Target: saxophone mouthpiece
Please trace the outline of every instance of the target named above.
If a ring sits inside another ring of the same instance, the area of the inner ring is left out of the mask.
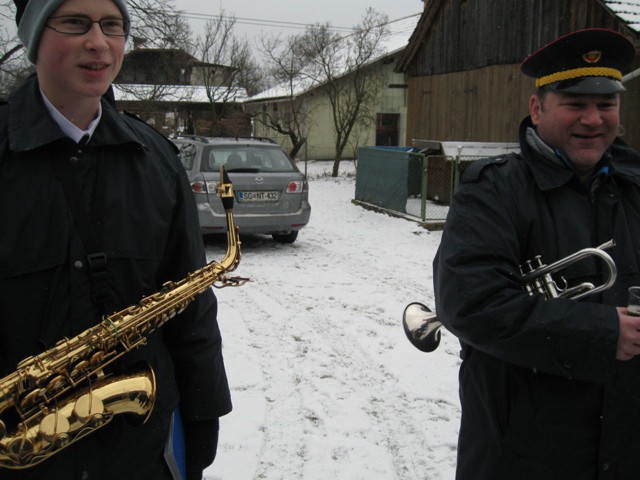
[[[223,181],[223,183],[227,184],[231,184],[231,181],[225,168],[223,167],[225,166],[221,166],[222,175]]]
[[[233,210],[234,204],[234,200],[233,185],[224,166],[220,166],[220,182],[218,185],[218,194],[222,201],[225,211]]]

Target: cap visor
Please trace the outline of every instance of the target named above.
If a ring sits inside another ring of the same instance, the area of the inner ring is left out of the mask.
[[[604,95],[618,93],[626,90],[620,81],[606,77],[581,77],[579,78],[556,82],[547,86],[548,89],[560,93],[583,94]]]

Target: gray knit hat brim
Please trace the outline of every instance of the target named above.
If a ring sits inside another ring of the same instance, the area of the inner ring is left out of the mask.
[[[18,36],[27,51],[27,56],[30,62],[35,64],[37,59],[37,53],[41,36],[47,20],[66,0],[29,0],[21,16],[18,20]],[[130,22],[130,16],[126,4],[126,0],[112,0],[122,13],[124,19]]]

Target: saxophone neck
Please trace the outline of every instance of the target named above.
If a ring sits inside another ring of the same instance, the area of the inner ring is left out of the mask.
[[[240,261],[241,254],[238,228],[235,224],[233,213],[234,201],[234,194],[233,185],[224,167],[225,166],[221,166],[220,171],[220,182],[217,187],[217,193],[221,200],[226,214],[227,232],[227,251],[224,258],[218,264],[224,272],[231,272],[236,268]],[[249,279],[234,277],[222,282],[225,287],[231,285],[238,286],[243,284]]]

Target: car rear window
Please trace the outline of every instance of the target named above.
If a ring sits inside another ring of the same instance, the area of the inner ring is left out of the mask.
[[[242,147],[235,147],[217,146],[215,147],[204,147],[203,152],[203,157],[201,163],[201,171],[206,172],[219,171],[220,166],[224,165],[227,171],[276,172],[290,172],[297,171],[291,161],[283,151],[277,148],[258,148],[246,146]]]

